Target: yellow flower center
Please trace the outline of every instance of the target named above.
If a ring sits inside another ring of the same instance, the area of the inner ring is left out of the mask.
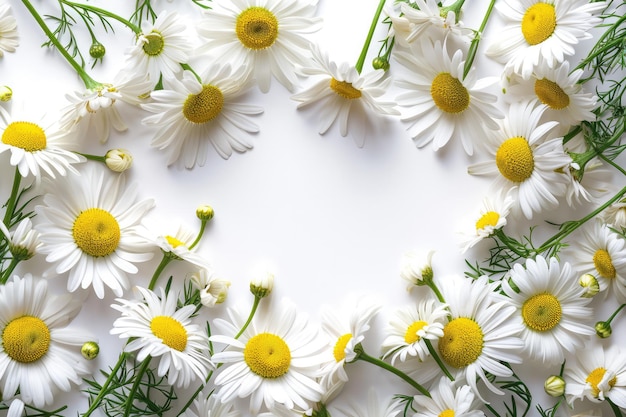
[[[495,228],[498,222],[500,217],[499,213],[493,211],[489,211],[484,214],[481,217],[476,223],[476,230],[479,231],[484,229],[489,226],[493,227]]]
[[[99,257],[106,256],[115,251],[119,243],[121,234],[119,225],[116,219],[108,212],[99,208],[91,208],[80,213],[74,222],[72,230],[72,234],[75,242],[80,249],[85,253],[94,257]]]
[[[262,7],[250,7],[239,14],[237,18],[235,31],[239,39],[244,46],[250,49],[259,50],[268,48],[272,46],[278,37],[278,21],[273,13]]]
[[[450,409],[447,409],[443,411],[437,416],[440,417],[455,417],[455,413],[454,410]]]
[[[342,97],[346,99],[356,99],[361,98],[362,94],[361,90],[354,88],[351,83],[343,81],[339,81],[334,78],[331,78],[330,83],[330,88],[337,94]]]
[[[604,377],[606,372],[606,368],[600,367],[595,369],[590,373],[586,379],[586,382],[590,384],[592,389],[592,394],[597,398],[600,392],[598,385]],[[613,377],[609,382],[609,387],[611,388],[617,383],[617,378]]]
[[[565,92],[557,83],[544,78],[540,80],[536,80],[534,87],[535,93],[541,102],[553,109],[560,110],[569,106],[570,100],[569,96]]]
[[[197,124],[203,124],[215,118],[221,113],[224,103],[224,97],[222,92],[218,87],[211,85],[204,85],[201,92],[197,94],[190,94],[185,101],[183,107],[183,114],[188,121]]]
[[[434,79],[431,85],[431,95],[438,108],[447,113],[460,113],[468,108],[470,101],[470,97],[468,91],[458,79],[453,77],[448,73],[439,73]]]
[[[149,34],[143,37],[148,41],[143,44],[142,48],[147,55],[152,56],[157,56],[161,54],[164,48],[165,43],[163,37],[158,31],[153,31]]]
[[[349,341],[352,339],[353,335],[348,333],[339,337],[334,347],[333,352],[334,357],[337,363],[345,359],[345,351],[346,347]]]
[[[12,360],[22,363],[29,363],[37,361],[47,353],[51,341],[50,332],[47,326],[41,319],[31,316],[22,316],[11,321],[7,324],[2,334],[2,342],[4,350]]]
[[[291,360],[291,353],[289,348],[283,339],[276,335],[268,333],[261,333],[248,340],[243,352],[245,362],[254,373],[264,378],[276,378],[281,376],[288,372]]]
[[[593,257],[594,266],[600,275],[605,278],[612,279],[616,278],[616,270],[612,262],[611,256],[606,250],[602,249],[598,249],[595,253]]]
[[[440,338],[438,347],[440,355],[446,363],[455,368],[462,368],[475,362],[482,353],[483,345],[483,334],[481,328],[474,320],[464,317],[460,317],[452,320],[444,327],[443,331],[444,335]]]
[[[2,142],[5,144],[23,149],[28,152],[35,152],[45,149],[47,144],[46,135],[43,129],[36,124],[29,122],[19,121],[17,122],[12,122],[7,126],[2,135]]]
[[[522,137],[514,137],[505,141],[499,148],[496,154],[496,164],[500,172],[504,177],[513,182],[520,183],[528,179],[531,175],[534,169],[534,160],[533,153],[527,140]]]
[[[538,2],[527,9],[522,19],[521,27],[522,33],[527,43],[531,45],[536,45],[542,43],[553,34],[557,24],[555,9],[554,5]]]
[[[522,306],[521,312],[524,323],[530,329],[539,332],[549,331],[559,324],[562,316],[562,310],[561,305],[557,298],[553,295],[548,293],[542,293],[533,296],[526,300]]]
[[[424,321],[416,321],[409,326],[405,334],[405,342],[411,344],[416,342],[420,340],[420,336],[416,333],[420,330],[428,324],[428,323]]]
[[[176,248],[182,245],[183,246],[185,246],[185,244],[180,240],[172,236],[168,235],[166,235],[165,238],[168,243],[172,248]]]
[[[155,316],[150,323],[150,329],[155,336],[161,339],[163,343],[169,347],[178,351],[183,351],[187,344],[188,339],[186,330],[182,324],[174,318],[167,316]]]

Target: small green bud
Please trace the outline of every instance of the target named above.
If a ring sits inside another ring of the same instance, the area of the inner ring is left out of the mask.
[[[106,52],[106,48],[103,45],[96,41],[91,45],[89,49],[89,53],[91,57],[96,59],[100,59],[104,57]]]
[[[250,285],[250,290],[252,294],[256,297],[263,298],[269,295],[273,289],[274,279],[274,275],[268,271],[264,273],[260,274],[251,280]]]
[[[585,290],[581,296],[585,298],[590,298],[596,295],[600,290],[599,284],[597,278],[591,274],[583,274],[579,280],[579,285],[585,289]]]
[[[9,102],[12,98],[12,90],[10,87],[6,86],[0,86],[0,101],[5,102]]]
[[[372,64],[373,68],[377,70],[380,69],[386,71],[390,68],[390,64],[386,58],[382,57],[377,57],[373,59]]]
[[[81,353],[84,358],[88,360],[92,360],[96,358],[98,356],[99,352],[99,346],[96,342],[92,341],[88,341],[83,344],[81,348]]]
[[[563,395],[565,391],[565,387],[566,383],[562,377],[557,375],[552,375],[548,377],[544,383],[544,389],[547,394],[553,397],[559,397]]]
[[[607,338],[611,336],[612,332],[612,330],[609,322],[602,321],[598,321],[595,325],[596,334],[601,338]]]
[[[210,221],[214,216],[214,212],[213,208],[209,205],[200,205],[196,210],[196,215],[200,220],[205,221]]]

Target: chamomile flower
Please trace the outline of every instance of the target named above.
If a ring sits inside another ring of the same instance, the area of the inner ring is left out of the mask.
[[[427,285],[432,282],[434,276],[432,266],[432,256],[434,255],[434,251],[430,250],[426,252],[420,252],[411,250],[404,253],[402,257],[400,275],[403,280],[407,282],[407,291],[410,292],[414,287],[419,286]]]
[[[211,341],[228,345],[226,350],[213,354],[213,361],[226,364],[215,379],[215,385],[219,387],[216,393],[222,402],[228,402],[238,398],[250,397],[250,412],[256,415],[264,404],[270,410],[277,404],[282,404],[290,409],[295,406],[306,411],[314,403],[321,399],[322,389],[316,380],[321,362],[321,353],[326,345],[325,340],[303,314],[298,312],[292,302],[285,300],[271,305],[271,311],[258,311],[250,324],[237,340],[233,337],[239,332],[247,318],[247,314],[237,310],[229,310],[231,323],[216,318],[215,325],[224,327],[225,335],[215,334],[210,337]]]
[[[135,274],[139,270],[134,264],[152,259],[153,254],[144,238],[147,233],[140,222],[155,203],[150,199],[137,201],[137,183],[126,186],[125,174],[110,174],[99,166],[87,165],[81,175],[66,177],[65,181],[51,182],[47,193],[43,198],[43,205],[36,207],[38,221],[36,228],[41,234],[41,239],[44,244],[41,249],[57,274],[69,273],[67,288],[70,292],[91,287],[99,298],[103,298],[105,286],[110,288],[116,296],[121,296],[129,286],[127,274]]]
[[[184,416],[187,417],[239,417],[241,414],[239,410],[235,409],[233,403],[223,403],[212,393],[208,396],[201,391],[200,391],[194,400],[192,408],[185,411]]]
[[[359,148],[364,145],[367,132],[372,132],[375,128],[375,116],[386,115],[398,115],[399,113],[395,108],[395,103],[390,101],[383,101],[382,97],[387,90],[391,82],[391,78],[385,76],[385,71],[381,69],[371,71],[365,74],[359,74],[356,68],[345,62],[338,65],[329,59],[328,54],[321,51],[317,45],[312,49],[313,55],[312,66],[300,69],[303,74],[309,76],[319,76],[316,82],[305,90],[293,95],[292,99],[299,102],[298,109],[312,105],[316,106],[319,112],[319,135],[325,134],[333,124],[338,123],[340,133],[344,138],[350,133]]]
[[[608,399],[621,408],[626,408],[626,356],[622,350],[614,345],[605,348],[600,345],[595,346],[577,351],[575,361],[567,361],[563,375],[566,382],[565,396],[571,407],[576,399],[587,399],[593,402],[598,403]]]
[[[486,275],[474,280],[457,276],[451,276],[437,282],[449,307],[450,319],[444,326],[443,335],[439,340],[437,348],[440,357],[445,363],[457,382],[469,384],[475,393],[480,396],[477,385],[479,379],[493,392],[499,394],[500,390],[489,381],[487,373],[497,376],[510,376],[513,372],[500,362],[521,363],[520,353],[524,345],[523,341],[517,336],[519,328],[513,321],[515,308],[495,295],[499,282],[489,283]]]
[[[165,254],[175,259],[183,260],[200,268],[210,268],[210,263],[206,258],[206,257],[194,251],[192,246],[196,239],[196,234],[188,228],[182,224],[178,226],[176,233],[173,234],[159,235],[152,239],[161,250]]]
[[[340,407],[336,407],[339,414],[346,417],[395,417],[399,415],[402,410],[398,401],[394,400],[382,401],[378,398],[377,392],[374,388],[370,388],[366,395],[366,400]]]
[[[57,174],[63,176],[68,172],[76,174],[76,169],[71,165],[83,161],[80,156],[70,150],[75,147],[74,136],[69,132],[64,131],[53,124],[43,124],[42,120],[20,115],[10,115],[4,108],[0,107],[0,155],[8,150],[11,154],[9,164],[17,167],[22,178],[33,175],[38,182],[44,173],[55,179]]]
[[[626,229],[626,201],[622,199],[622,200],[612,204],[603,211],[600,216],[603,222],[616,228]]]
[[[488,151],[493,159],[469,167],[468,172],[474,175],[496,175],[493,187],[501,192],[510,191],[515,200],[514,209],[520,209],[526,218],[531,219],[533,214],[558,205],[558,198],[565,195],[568,176],[562,172],[573,162],[564,151],[561,137],[551,138],[548,135],[558,122],[553,121],[540,124],[539,120],[545,110],[545,106],[537,106],[532,102],[511,104],[507,118],[502,123],[501,130],[488,136]]]
[[[588,305],[591,299],[582,297],[584,290],[578,283],[579,274],[572,270],[570,264],[566,262],[562,264],[554,257],[548,260],[538,255],[535,260],[528,259],[525,265],[515,264],[509,275],[516,288],[514,289],[507,280],[502,280],[502,289],[510,300],[510,304],[516,308],[516,324],[521,330],[520,334],[525,343],[524,353],[533,360],[538,360],[547,365],[562,363],[566,352],[572,352],[583,347],[585,343],[595,332],[589,321],[593,319],[592,310]]]
[[[291,92],[297,83],[296,70],[297,66],[305,65],[310,56],[310,42],[305,36],[320,29],[321,18],[314,16],[318,0],[224,0],[211,2],[211,10],[207,10],[197,29],[203,43],[199,51],[216,55],[216,61],[228,62],[235,68],[243,67],[248,69],[247,76],[252,76],[258,84],[261,91],[265,93],[269,91],[272,76]]]
[[[160,359],[157,372],[159,376],[167,376],[169,385],[186,388],[194,381],[204,382],[212,365],[210,358],[208,336],[200,325],[193,323],[191,319],[196,309],[195,305],[187,305],[177,309],[178,297],[172,292],[167,295],[161,287],[159,295],[147,289],[136,287],[141,299],[135,300],[117,299],[118,304],[113,304],[112,308],[119,310],[122,316],[116,319],[110,332],[122,338],[132,339],[124,347],[125,352],[137,352],[137,360],[142,361],[149,357]]]
[[[435,151],[446,145],[453,136],[460,140],[466,153],[472,156],[477,138],[483,138],[487,130],[498,130],[498,124],[493,120],[503,118],[502,114],[495,105],[497,98],[487,90],[498,80],[494,77],[477,79],[475,69],[471,69],[467,75],[463,77],[464,67],[463,53],[459,48],[451,58],[440,40],[433,43],[426,41],[421,43],[421,54],[419,60],[414,53],[399,52],[395,55],[398,62],[409,70],[398,79],[397,84],[403,91],[397,98],[398,104],[405,108],[401,119],[409,124],[408,130],[417,147],[421,148],[432,142]]]
[[[507,223],[507,218],[514,201],[509,191],[504,197],[498,194],[486,196],[483,200],[483,204],[477,216],[473,218],[474,221],[463,235],[462,253],[464,253],[470,248],[474,246],[481,241],[493,235],[495,231],[503,228]]]
[[[19,37],[17,29],[17,24],[16,20],[11,13],[11,9],[9,4],[0,4],[0,58],[4,56],[4,52],[14,52],[19,45]]]
[[[247,91],[247,85],[243,81],[244,66],[232,71],[229,65],[214,64],[201,74],[199,79],[189,71],[185,71],[181,79],[165,79],[165,89],[153,92],[151,96],[154,102],[142,105],[142,109],[155,114],[144,118],[143,123],[156,127],[158,131],[150,144],[156,148],[169,151],[168,166],[179,160],[185,167],[190,169],[197,165],[201,166],[205,164],[209,145],[212,145],[222,158],[228,159],[233,151],[244,152],[253,147],[246,137],[259,131],[258,126],[251,121],[249,117],[262,113],[262,109],[242,102],[239,97]]]
[[[40,408],[52,403],[58,390],[67,392],[82,382],[82,378],[90,372],[80,352],[81,345],[89,338],[84,338],[74,329],[67,327],[80,311],[83,300],[79,297],[68,295],[55,295],[48,293],[48,282],[28,274],[22,278],[15,276],[0,288],[0,332],[2,343],[0,343],[0,390],[5,398],[11,398],[19,392],[19,398],[25,403]]]
[[[569,179],[565,196],[567,204],[571,207],[580,205],[586,202],[599,203],[601,196],[605,194],[609,191],[613,172],[605,167],[599,158],[594,158],[585,165],[584,170],[581,170],[578,163],[573,162],[565,171]]]
[[[591,2],[584,0],[505,0],[495,5],[496,9],[505,21],[505,26],[487,48],[486,54],[501,63],[506,64],[505,72],[515,72],[519,74],[525,79],[529,79],[534,68],[542,63],[551,68],[564,61],[565,57],[575,54],[575,46],[582,40],[591,38],[589,30],[599,23],[600,19],[593,14],[606,6],[604,2]]]
[[[425,340],[435,342],[443,336],[443,326],[447,323],[448,313],[447,306],[430,298],[421,300],[415,305],[410,305],[398,310],[390,322],[386,337],[382,344],[383,358],[391,356],[391,363],[395,364],[397,359],[404,362],[408,356],[417,356],[422,361],[430,354]]]
[[[33,229],[32,222],[30,217],[25,217],[18,225],[14,232],[11,234],[2,221],[0,221],[0,230],[9,242],[9,249],[12,255],[13,259],[22,260],[26,260],[32,258],[36,253],[42,244],[39,232]]]
[[[596,277],[600,286],[600,290],[606,296],[610,291],[622,303],[626,302],[626,241],[616,233],[611,230],[609,226],[596,219],[580,228],[580,238],[570,242],[570,246],[566,249],[573,266],[582,274],[589,273]]]
[[[470,386],[466,385],[455,387],[455,383],[450,381],[447,377],[442,376],[435,388],[431,392],[431,398],[421,395],[417,395],[413,397],[414,405],[418,411],[412,416],[417,417],[440,417],[444,416],[465,417],[480,417],[486,415],[481,411],[477,409],[478,405],[475,396]]]
[[[204,268],[191,275],[190,280],[194,286],[200,291],[201,304],[207,307],[213,307],[217,304],[221,304],[225,301],[228,294],[228,290],[231,284],[230,281],[222,279],[216,276],[211,269],[204,269]]]

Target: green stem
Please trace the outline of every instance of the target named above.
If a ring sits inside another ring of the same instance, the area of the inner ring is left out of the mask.
[[[164,253],[163,257],[156,269],[152,277],[148,287],[149,290],[153,290],[160,275],[164,269],[174,258],[173,258],[166,253]]]
[[[605,39],[613,34],[613,29],[619,27],[626,19],[626,15],[623,15],[611,25],[610,28],[603,32],[596,42],[593,49],[591,53],[576,66],[571,72],[580,69],[584,69],[595,58],[607,49],[607,46],[598,49],[598,46],[602,44]],[[616,44],[622,44],[621,40]],[[611,43],[609,46],[613,46]]]
[[[443,363],[438,355],[429,339],[424,339],[424,341],[426,345],[429,352],[436,362],[445,375],[452,381],[455,381],[455,379],[450,373],[447,369],[444,363]]]
[[[611,399],[607,397],[606,399],[610,406],[615,416],[616,417],[622,417],[622,414],[620,409]]]
[[[183,70],[187,70],[191,72],[195,77],[200,84],[203,84],[203,80],[202,79],[199,75],[189,64],[185,63],[182,63],[180,64],[183,69]]]
[[[120,367],[125,363],[127,353],[123,352],[119,357],[118,361],[113,368],[110,373],[106,380],[102,386],[99,393],[90,405],[89,409],[81,417],[88,417],[97,409],[104,398],[106,394],[108,388]]]
[[[19,264],[20,260],[16,258],[12,258],[10,263],[8,267],[4,272],[0,278],[0,285],[4,285],[6,283],[14,269]]]
[[[626,305],[626,304],[621,304],[613,314],[607,319],[606,323],[610,325],[610,324],[612,321],[617,315]]]
[[[444,303],[445,303],[445,300],[443,296],[434,282],[435,281],[429,280],[426,285],[433,291],[439,302]]]
[[[75,152],[75,153],[84,157],[89,160],[91,160],[104,163],[106,162],[106,158],[104,156],[94,155],[77,152]]]
[[[255,295],[255,297],[254,302],[247,320],[242,327],[235,337],[235,339],[238,339],[243,333],[249,325],[251,322],[255,314],[260,302],[261,298]]]
[[[147,356],[143,361],[140,368],[134,376],[135,379],[132,386],[130,391],[128,392],[124,414],[124,417],[129,417],[131,413],[133,404],[134,398],[141,382],[141,380],[147,369],[151,360],[151,356]]]
[[[185,404],[180,411],[175,415],[177,416],[181,416],[191,405],[195,399],[206,385],[211,378],[214,371],[210,371],[203,385],[201,383],[194,393]]]
[[[377,25],[384,6],[386,0],[380,0],[369,30],[369,31],[362,49],[361,53],[355,66],[355,68],[359,74],[361,73],[371,42],[373,35]]]
[[[207,222],[206,220],[202,220],[201,223],[200,229],[196,238],[189,247],[188,249],[191,250],[198,244],[202,237],[205,230],[205,229]]]
[[[16,206],[19,193],[19,190],[22,177],[17,167],[16,166],[14,179],[11,192],[9,199],[7,203],[6,211],[4,216],[3,221],[8,230],[11,226],[11,222],[13,218],[14,214],[15,206]],[[7,235],[7,241],[9,238]]]
[[[463,78],[465,78],[469,72],[471,68],[476,55],[479,43],[487,23],[492,12],[495,4],[496,0],[491,0],[486,13],[477,32],[471,42],[468,53],[468,57],[465,63],[464,68]]]
[[[90,11],[97,15],[100,15],[112,18],[112,19],[116,20],[126,26],[130,29],[136,34],[141,34],[141,28],[128,20],[123,18],[122,17],[107,10],[96,7],[91,5],[75,3],[70,1],[64,0],[59,0],[60,2],[69,6],[75,9],[80,8],[84,10]]]
[[[61,44],[45,23],[42,17],[32,5],[29,0],[22,0],[23,3],[43,31],[50,40],[51,42],[77,73],[82,80],[87,89],[94,89],[102,85],[90,77],[87,73]]]

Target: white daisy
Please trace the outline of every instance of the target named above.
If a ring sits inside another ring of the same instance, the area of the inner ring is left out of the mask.
[[[200,292],[201,304],[207,307],[213,307],[217,304],[223,303],[226,299],[231,282],[215,276],[212,270],[204,268],[191,275],[190,280],[196,289],[197,288]]]
[[[493,77],[477,79],[474,67],[463,77],[464,67],[463,52],[458,48],[451,59],[444,45],[439,41],[434,42],[426,41],[421,43],[420,55],[402,51],[395,54],[396,60],[409,71],[399,76],[397,84],[404,92],[397,97],[398,104],[406,109],[401,119],[410,124],[408,130],[416,145],[421,148],[431,142],[435,151],[446,145],[452,137],[459,137],[468,156],[473,154],[475,142],[484,137],[486,131],[499,129],[495,120],[504,117],[495,105],[497,100],[496,96],[488,92],[489,88],[498,81]]]
[[[501,394],[500,390],[490,382],[487,373],[497,377],[507,377],[512,375],[512,371],[500,362],[521,363],[519,354],[524,346],[523,342],[517,335],[520,329],[513,321],[515,308],[495,295],[499,282],[489,283],[486,275],[475,280],[456,276],[449,276],[437,283],[450,310],[450,320],[443,328],[443,334],[438,343],[438,353],[458,383],[466,383],[471,386],[475,393],[480,396],[476,384],[480,378],[493,393]]]
[[[610,190],[611,181],[613,172],[604,165],[599,158],[594,158],[587,162],[583,170],[580,169],[580,165],[574,161],[564,172],[568,175],[569,180],[567,186],[565,196],[567,204],[571,207],[575,207],[584,204],[585,202],[589,203],[600,204],[600,198]]]
[[[432,397],[430,398],[421,395],[417,395],[413,397],[414,405],[418,410],[412,417],[441,417],[445,416],[462,417],[480,417],[486,415],[481,411],[476,409],[478,405],[474,394],[470,386],[466,385],[459,386],[454,391],[455,383],[450,381],[447,377],[442,376],[439,381],[438,385],[434,389],[430,391]]]
[[[203,383],[212,367],[210,356],[208,336],[200,325],[193,323],[191,319],[196,309],[196,305],[187,305],[177,309],[178,298],[172,293],[166,294],[162,287],[159,295],[149,290],[139,287],[135,287],[141,296],[141,300],[116,299],[119,304],[113,304],[111,307],[121,312],[121,317],[115,320],[110,333],[130,340],[123,349],[127,352],[137,352],[137,360],[142,361],[148,357],[159,358],[157,374],[161,376],[167,375],[168,383],[173,386],[187,388],[191,382],[198,380]]]
[[[19,45],[19,37],[17,29],[17,24],[16,20],[11,13],[11,9],[9,4],[0,4],[0,58],[4,56],[4,52],[14,52]]]
[[[239,410],[235,409],[233,403],[223,403],[211,392],[208,397],[201,390],[193,401],[193,409],[187,409],[183,415],[186,417],[239,417],[241,414]]]
[[[55,125],[43,125],[42,121],[19,115],[10,115],[4,108],[0,107],[0,154],[10,150],[11,156],[9,162],[11,166],[16,166],[22,178],[33,175],[38,182],[42,176],[42,171],[54,179],[56,174],[63,176],[68,172],[77,173],[76,169],[71,165],[83,161],[80,156],[70,150],[76,146],[72,134],[56,127]]]
[[[605,296],[610,292],[622,303],[626,302],[626,241],[616,233],[611,230],[609,226],[598,220],[589,222],[579,229],[579,238],[571,241],[566,249],[568,258],[576,269],[582,274],[589,273],[596,277],[600,286],[600,291],[604,292]]]
[[[39,408],[51,404],[57,391],[69,391],[73,389],[73,384],[78,385],[89,372],[86,362],[80,352],[80,347],[90,337],[67,326],[78,314],[83,302],[81,298],[68,294],[57,296],[48,293],[47,280],[37,279],[28,274],[21,278],[15,276],[6,284],[0,287],[0,331],[2,342],[0,346],[0,390],[5,398],[11,398],[19,392],[19,396],[23,402]]]
[[[313,57],[312,66],[302,68],[301,72],[308,76],[319,76],[316,82],[308,88],[292,96],[293,100],[300,102],[297,107],[301,108],[312,105],[316,106],[320,113],[319,120],[319,134],[324,135],[334,123],[338,122],[341,135],[345,137],[350,132],[356,144],[360,147],[364,145],[366,134],[375,130],[376,120],[375,115],[398,115],[399,113],[395,108],[395,103],[390,101],[383,101],[381,97],[387,92],[392,79],[385,76],[385,71],[381,69],[371,71],[364,75],[359,73],[356,68],[345,62],[338,65],[329,59],[328,54],[322,52],[317,45],[312,49]]]
[[[33,229],[32,222],[30,217],[26,217],[20,221],[13,233],[10,232],[3,222],[0,221],[0,230],[4,235],[8,242],[9,249],[14,259],[19,260],[26,260],[31,258],[35,255],[42,244],[39,232]]]
[[[151,239],[161,250],[167,256],[173,257],[175,259],[183,260],[200,268],[210,268],[210,263],[205,256],[190,249],[194,243],[196,238],[196,233],[180,223],[174,235],[159,235]]]
[[[407,282],[407,291],[410,292],[415,287],[425,285],[433,279],[432,258],[435,252],[431,250],[426,252],[410,251],[405,252],[402,257],[400,274],[401,278]]]
[[[498,33],[486,50],[486,55],[506,65],[505,73],[516,72],[526,79],[530,77],[534,68],[543,62],[551,68],[564,61],[565,57],[575,54],[575,46],[582,40],[591,38],[590,29],[597,25],[601,20],[593,15],[606,6],[605,2],[591,2],[584,0],[504,0],[496,4],[496,9],[505,21],[505,26]]]
[[[402,408],[397,400],[383,401],[379,400],[377,390],[373,387],[370,388],[365,395],[366,400],[361,400],[342,407],[337,407],[338,414],[348,417],[394,417],[400,414]]]
[[[468,172],[474,175],[497,175],[493,187],[501,192],[510,190],[516,202],[513,208],[520,209],[526,218],[531,219],[533,214],[547,208],[552,208],[558,205],[558,198],[564,196],[569,178],[563,172],[572,162],[571,158],[564,152],[562,138],[552,138],[548,135],[558,122],[554,121],[538,124],[546,106],[536,106],[531,102],[511,104],[508,116],[503,122],[501,130],[487,137],[491,161],[479,163],[469,167]]]
[[[228,65],[221,67],[216,63],[200,75],[201,82],[189,71],[185,71],[181,80],[175,79],[166,79],[164,90],[155,91],[150,95],[155,102],[142,105],[143,109],[155,114],[144,119],[145,124],[156,126],[158,131],[151,144],[161,150],[166,149],[170,152],[168,166],[179,160],[187,168],[193,168],[196,164],[202,166],[206,163],[207,149],[210,143],[222,158],[226,159],[230,157],[233,151],[244,152],[252,148],[245,136],[259,131],[258,126],[249,120],[250,116],[261,114],[263,109],[242,102],[239,97],[248,90],[243,80],[244,66],[232,71]]]
[[[192,49],[190,42],[190,36],[186,33],[189,26],[177,13],[165,10],[159,14],[154,22],[147,20],[142,21],[141,33],[136,34],[135,44],[126,51],[127,59],[125,69],[137,75],[147,75],[152,86],[159,82],[161,75],[164,79],[173,78],[183,70],[181,64],[187,63]]]
[[[104,298],[104,286],[109,287],[117,297],[130,287],[127,275],[139,272],[134,263],[148,261],[154,254],[148,251],[149,245],[141,236],[148,234],[141,225],[141,221],[154,204],[152,199],[137,201],[137,183],[126,187],[125,174],[111,174],[102,167],[89,164],[80,176],[66,177],[66,181],[56,181],[50,184],[49,192],[43,197],[43,205],[36,207],[38,223],[36,227],[41,234],[42,245],[41,252],[47,254],[46,261],[53,263],[55,272],[59,274],[69,272],[67,288],[71,292],[92,286],[98,298]]]
[[[282,404],[289,408],[297,407],[304,410],[310,408],[311,404],[321,399],[322,389],[315,378],[318,374],[321,363],[321,352],[326,346],[325,340],[303,314],[298,312],[292,302],[285,300],[272,306],[270,311],[263,311],[264,304],[238,339],[233,338],[239,332],[247,318],[247,313],[235,310],[228,310],[232,324],[224,320],[216,319],[214,324],[224,327],[226,335],[214,335],[210,337],[211,341],[228,345],[227,349],[213,355],[214,362],[226,364],[215,379],[215,385],[219,387],[216,393],[223,402],[228,402],[238,397],[243,398],[250,397],[250,412],[256,415],[264,404],[270,410],[277,404]]]
[[[218,62],[228,62],[235,68],[247,68],[247,76],[253,76],[263,93],[269,92],[272,75],[291,92],[298,81],[295,72],[297,65],[305,65],[310,56],[310,43],[304,35],[315,32],[320,28],[321,18],[314,16],[318,0],[224,0],[211,2],[211,9],[204,13],[205,18],[200,21],[197,30],[204,44],[199,50],[216,56]]]
[[[626,200],[623,199],[619,201],[612,204],[603,211],[599,216],[603,222],[617,229],[626,229]]]
[[[435,343],[443,334],[443,328],[448,318],[447,306],[432,299],[422,299],[415,305],[410,305],[396,311],[387,331],[387,336],[382,343],[383,358],[391,356],[391,363],[394,364],[397,359],[404,362],[408,356],[416,356],[423,361],[430,354],[426,345],[425,339]]]
[[[565,396],[571,407],[576,399],[587,399],[596,403],[601,402],[608,398],[619,407],[626,408],[626,354],[614,344],[606,348],[600,345],[577,350],[575,361],[567,361],[564,370],[563,376],[566,382]]]
[[[584,290],[578,283],[578,274],[570,268],[570,264],[566,262],[561,265],[555,257],[548,260],[538,255],[535,260],[527,259],[525,266],[516,263],[510,273],[515,288],[506,280],[502,280],[502,289],[509,298],[509,303],[517,309],[516,324],[521,331],[520,335],[525,342],[524,353],[533,360],[537,360],[547,365],[553,365],[562,362],[566,352],[572,352],[583,347],[585,343],[595,332],[589,321],[593,320],[592,309],[587,306],[592,299],[582,297]]]
[[[473,217],[474,224],[468,224],[467,230],[463,234],[462,253],[464,253],[469,249],[481,241],[494,235],[495,231],[503,228],[507,223],[507,217],[514,203],[510,191],[503,196],[499,194],[486,196],[483,200],[483,204],[477,216]]]

